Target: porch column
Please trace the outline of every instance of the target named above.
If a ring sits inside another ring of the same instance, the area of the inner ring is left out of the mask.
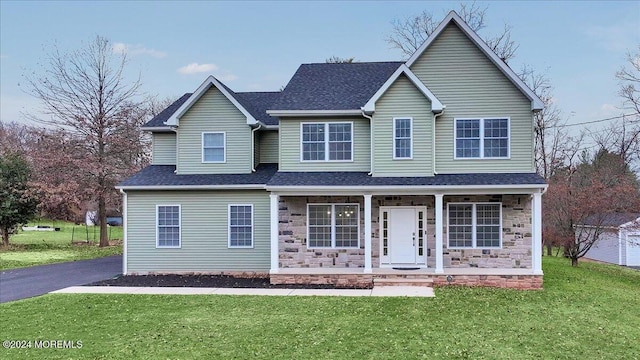
[[[269,195],[270,199],[270,264],[270,273],[278,273],[279,269],[279,201],[279,195],[275,193],[272,193]]]
[[[444,273],[443,266],[443,194],[435,194],[435,233],[436,249],[435,247],[436,255],[436,264],[435,273]]]
[[[371,222],[371,206],[372,194],[364,194],[364,209],[365,213],[364,216],[365,247],[364,245],[365,256],[364,273],[372,273],[372,255]]]
[[[539,275],[543,275],[542,266],[542,193],[538,192],[533,194],[532,201],[532,269],[534,274]]]

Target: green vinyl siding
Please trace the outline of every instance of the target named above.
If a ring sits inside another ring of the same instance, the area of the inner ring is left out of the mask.
[[[278,157],[279,151],[278,146],[279,140],[278,131],[263,131],[259,133],[259,163],[278,163]]]
[[[378,101],[375,107],[376,111],[373,117],[374,147],[373,155],[374,159],[373,168],[373,176],[433,176],[432,160],[433,118],[430,101],[419,91],[411,81],[402,74],[396,81]],[[412,159],[393,159],[394,127],[394,118],[412,118],[412,138],[413,142],[412,149]]]
[[[531,103],[501,71],[466,36],[455,24],[450,24],[413,65],[411,69],[446,107],[443,115],[437,118],[435,139],[436,149],[436,172],[441,173],[500,172],[534,172],[533,157],[533,126]],[[487,118],[490,117],[510,117],[510,159],[474,159],[454,160],[454,118]]]
[[[362,117],[346,117],[326,119],[328,118],[281,119],[279,126],[280,144],[280,152],[279,171],[370,171],[370,135],[369,120]],[[337,161],[305,162],[301,161],[300,129],[303,122],[319,123],[334,122],[353,122],[353,161],[335,162]]]
[[[157,165],[176,165],[176,133],[152,133],[152,164]]]
[[[269,197],[266,191],[132,191],[128,192],[127,225],[127,264],[129,272],[151,272],[244,271],[268,271],[270,263],[270,234]],[[254,236],[254,248],[228,249],[228,204],[253,204]],[[181,248],[156,248],[156,205],[181,205]]]
[[[251,173],[251,128],[247,125],[246,118],[218,89],[212,87],[179,119],[178,142],[179,146],[177,158],[177,174],[212,174],[235,173]],[[202,132],[225,132],[226,142],[226,163],[202,163]]]

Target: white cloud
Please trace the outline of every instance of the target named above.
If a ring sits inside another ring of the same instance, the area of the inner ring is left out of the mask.
[[[228,82],[236,80],[238,77],[235,75],[229,72],[225,72],[221,74],[215,74],[214,76],[219,80],[224,82]]]
[[[194,74],[206,72],[213,72],[218,70],[218,66],[210,63],[206,64],[192,63],[185,66],[179,68],[177,71],[182,74]]]
[[[153,49],[147,48],[142,45],[138,44],[135,45],[122,43],[114,43],[113,48],[113,53],[125,53],[129,55],[147,55],[156,58],[163,58],[167,56],[167,53]]]
[[[614,111],[619,109],[614,105],[606,103],[601,105],[600,110],[603,111],[607,112],[608,111]]]
[[[586,34],[594,41],[603,47],[604,49],[617,52],[633,49],[637,32],[637,23],[626,21],[628,22],[618,22],[614,24],[606,26],[599,25],[589,26],[586,30]]]

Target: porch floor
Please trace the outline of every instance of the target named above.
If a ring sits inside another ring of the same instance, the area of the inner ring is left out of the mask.
[[[540,274],[534,274],[532,269],[522,268],[505,269],[499,268],[443,268],[444,272],[436,274],[434,268],[422,268],[414,270],[399,270],[391,268],[372,268],[372,273],[364,273],[364,268],[279,268],[277,274],[286,275],[355,275],[359,274],[376,275],[438,275],[442,276],[451,275],[463,276],[465,275],[476,276],[481,275],[504,276],[535,275],[542,275]]]

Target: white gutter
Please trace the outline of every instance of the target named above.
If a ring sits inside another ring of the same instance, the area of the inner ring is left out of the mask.
[[[255,166],[255,132],[261,128],[263,124],[259,123],[258,122],[258,126],[251,131],[251,163],[252,173],[256,171]]]
[[[444,104],[442,107],[442,111],[438,113],[434,114],[433,128],[432,135],[433,133],[432,150],[433,172],[434,176],[438,174],[436,168],[436,144],[435,146],[436,138],[436,122],[438,117],[444,114],[444,109],[445,111],[446,107]]]
[[[120,189],[120,193],[122,194],[123,198],[123,213],[122,211],[123,219],[123,224],[122,222],[123,228],[123,266],[122,271],[123,275],[127,275],[127,253],[128,239],[127,232],[128,222],[127,217],[128,209],[128,202],[127,193]]]
[[[415,186],[409,185],[396,185],[374,186],[286,186],[271,186],[265,187],[267,191],[329,191],[388,191],[393,190],[416,191],[420,190],[431,191],[462,190],[484,190],[527,189],[531,190],[536,189],[537,191],[542,190],[546,191],[548,184],[522,184],[512,185],[504,184],[502,185],[420,185]]]
[[[373,127],[372,120],[373,122],[372,116],[369,116],[365,113],[364,108],[361,108],[361,112],[362,116],[369,119],[370,121],[370,171],[367,175],[371,176],[373,171],[373,160],[374,162],[373,155],[373,146],[374,148],[373,139]]]
[[[358,110],[266,110],[267,114],[271,116],[328,116],[345,116],[360,115],[362,111]]]
[[[115,188],[121,190],[216,190],[239,189],[245,189],[264,190],[266,186],[265,184],[240,184],[236,185],[161,185],[139,186],[119,186]]]

